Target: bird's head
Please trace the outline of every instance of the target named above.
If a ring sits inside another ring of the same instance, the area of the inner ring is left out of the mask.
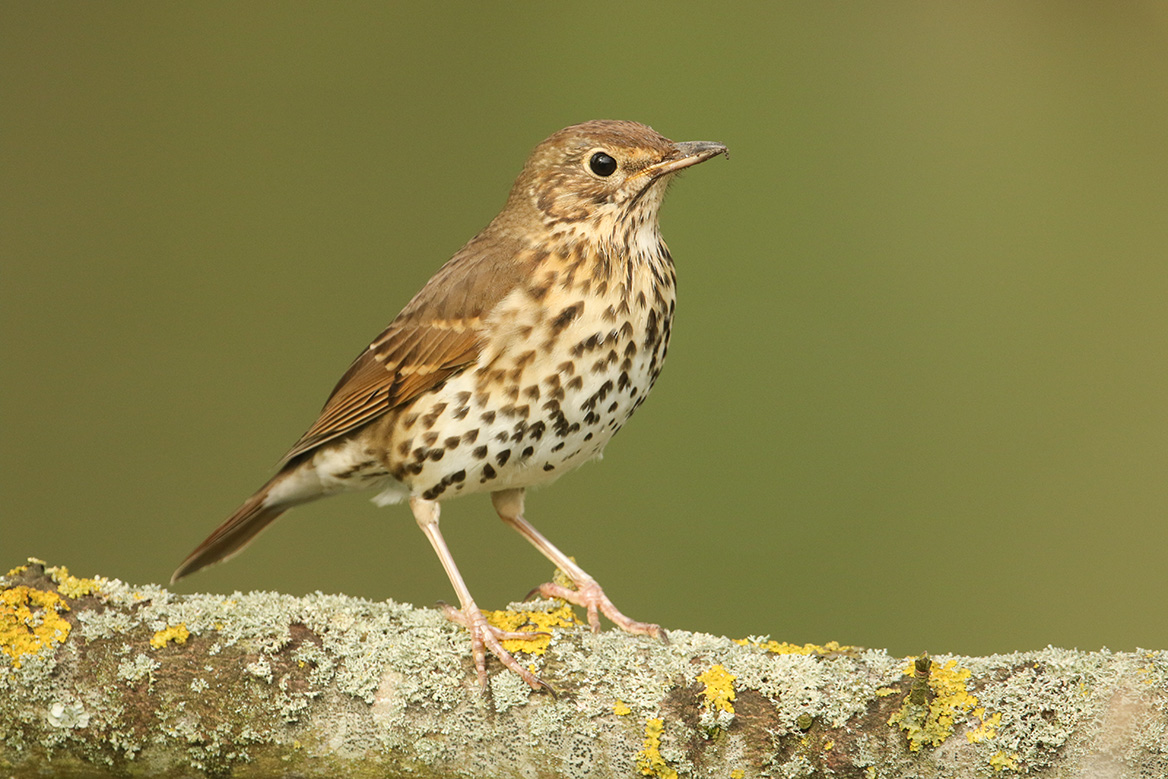
[[[727,151],[723,144],[712,142],[673,142],[646,125],[630,121],[596,120],[568,127],[552,135],[534,149],[513,188],[505,212],[525,221],[536,219],[555,232],[576,232],[586,230],[603,234],[633,225],[656,225],[656,217],[668,182],[674,173]]]

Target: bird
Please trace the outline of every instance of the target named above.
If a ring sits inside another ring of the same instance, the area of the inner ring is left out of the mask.
[[[669,342],[675,307],[676,274],[670,253],[660,234],[658,215],[667,187],[678,172],[729,151],[718,142],[673,142],[645,124],[621,120],[593,120],[563,128],[534,147],[499,214],[446,262],[348,368],[334,388],[317,419],[279,462],[278,472],[191,552],[174,573],[171,582],[238,553],[287,509],[334,494],[376,488],[375,505],[406,503],[437,555],[457,595],[460,607],[443,604],[448,618],[468,629],[478,683],[487,688],[486,651],[535,690],[551,688],[515,660],[500,641],[531,635],[511,633],[491,625],[473,599],[439,530],[440,505],[448,497],[487,492],[499,517],[529,541],[571,581],[571,586],[551,582],[532,591],[585,608],[591,630],[599,630],[599,611],[628,633],[664,638],[660,626],[629,619],[614,606],[595,579],[532,526],[524,516],[525,489],[546,484],[595,457],[641,404],[659,375]]]

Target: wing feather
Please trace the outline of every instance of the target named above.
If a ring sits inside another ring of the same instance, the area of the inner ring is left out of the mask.
[[[437,273],[396,318],[348,368],[324,406],[318,419],[282,459],[282,464],[360,428],[390,410],[406,404],[473,364],[484,347],[484,323],[493,308],[530,274],[533,254],[512,242],[495,240],[484,234],[471,241]]]

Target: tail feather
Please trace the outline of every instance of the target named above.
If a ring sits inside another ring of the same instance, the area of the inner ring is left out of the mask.
[[[269,495],[270,483],[250,498],[213,532],[184,560],[171,577],[171,584],[204,567],[228,559],[241,551],[266,527],[291,506],[287,503],[265,506],[264,501]]]

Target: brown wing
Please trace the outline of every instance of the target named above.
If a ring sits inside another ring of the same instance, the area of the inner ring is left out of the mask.
[[[530,271],[532,255],[511,241],[494,240],[487,231],[474,239],[440,269],[388,327],[349,368],[337,384],[321,412],[320,417],[283,458],[282,464],[368,423],[389,410],[409,402],[474,363],[483,347],[483,323],[491,309],[522,281]]]

